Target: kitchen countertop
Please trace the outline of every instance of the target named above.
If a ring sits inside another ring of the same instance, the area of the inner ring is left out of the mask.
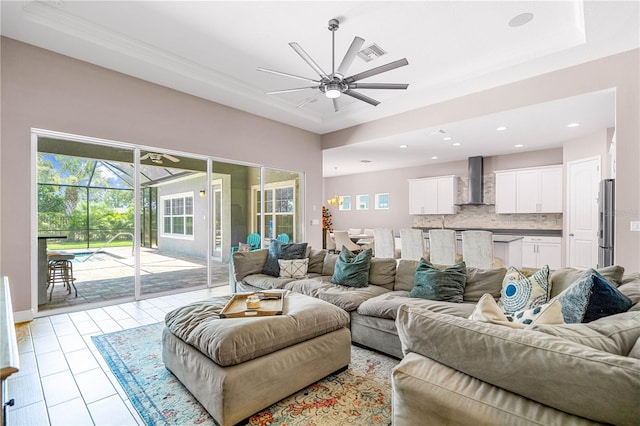
[[[562,230],[540,229],[501,229],[479,228],[471,228],[459,229],[453,228],[458,233],[467,230],[482,230],[489,231],[494,233],[494,241],[498,241],[495,237],[502,236],[510,237],[535,236],[562,236]],[[426,234],[431,229],[442,229],[437,227],[415,228],[418,229],[422,229]],[[453,229],[451,228],[445,228],[448,229]]]

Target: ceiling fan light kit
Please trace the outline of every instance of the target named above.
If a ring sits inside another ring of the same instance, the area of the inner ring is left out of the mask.
[[[269,95],[296,92],[310,89],[319,90],[317,94],[297,105],[298,108],[302,107],[318,97],[317,96],[322,93],[333,102],[335,112],[339,111],[338,97],[344,94],[374,106],[381,102],[353,90],[354,89],[385,89],[404,90],[408,89],[408,84],[390,83],[357,83],[358,81],[407,65],[409,61],[405,58],[362,72],[345,78],[345,76],[365,41],[359,37],[355,37],[337,69],[335,67],[335,32],[339,27],[339,20],[331,19],[328,24],[328,28],[332,33],[332,74],[325,73],[322,69],[298,43],[294,42],[288,43],[292,48],[319,76],[319,80],[312,79],[274,70],[258,67],[258,71],[269,73],[314,83],[316,84],[311,86],[265,92]]]

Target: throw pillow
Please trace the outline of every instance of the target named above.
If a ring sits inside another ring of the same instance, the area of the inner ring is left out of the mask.
[[[513,328],[527,328],[530,326],[544,324],[564,324],[561,307],[561,304],[556,300],[540,306],[527,310],[517,312],[512,315],[505,315],[491,294],[486,294],[481,297],[469,319],[483,322],[487,322],[507,326]]]
[[[529,277],[527,277],[517,269],[513,267],[509,268],[503,281],[500,299],[498,303],[504,312],[509,313],[530,309],[548,302],[550,293],[549,276],[549,267],[546,265]]]
[[[331,283],[352,287],[368,287],[370,265],[372,256],[372,249],[367,249],[355,254],[342,245],[341,251],[336,261]]]
[[[409,294],[410,297],[457,303],[462,303],[466,280],[466,265],[464,261],[450,266],[445,269],[441,270],[435,267],[429,262],[422,258],[419,262],[415,272],[414,281],[414,285]]]
[[[289,260],[296,259],[303,259],[305,256],[307,247],[307,243],[283,243],[273,238],[270,243],[267,258],[262,273],[276,277],[279,277],[280,273],[280,268],[278,262],[279,259]]]
[[[606,316],[624,312],[630,308],[632,304],[631,300],[623,294],[613,285],[606,280],[594,269],[588,269],[579,280],[575,282],[556,297],[562,305],[563,316],[566,323],[584,323],[593,321]]]
[[[307,275],[309,261],[308,257],[304,259],[298,259],[288,260],[278,259],[279,266],[280,270],[280,278],[305,278]]]

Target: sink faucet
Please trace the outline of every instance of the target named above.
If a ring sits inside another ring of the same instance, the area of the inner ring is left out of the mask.
[[[441,228],[444,229],[445,229],[445,217],[443,214],[441,217]]]

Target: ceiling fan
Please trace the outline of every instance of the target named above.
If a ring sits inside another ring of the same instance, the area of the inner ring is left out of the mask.
[[[314,83],[316,84],[312,86],[265,92],[269,95],[296,92],[311,89],[319,89],[317,94],[296,106],[302,107],[317,98],[320,94],[324,93],[326,97],[332,99],[335,112],[339,111],[338,99],[342,93],[375,106],[381,102],[353,90],[354,89],[399,89],[403,90],[408,88],[408,84],[384,83],[358,83],[358,81],[407,65],[409,61],[405,58],[359,73],[346,77],[345,76],[365,40],[356,36],[352,42],[337,70],[335,68],[335,32],[339,27],[339,20],[331,19],[328,24],[328,28],[332,33],[332,74],[326,74],[298,43],[294,42],[289,43],[296,53],[320,76],[319,80],[312,79],[278,71],[257,67],[258,71],[284,76]]]
[[[152,152],[148,152],[148,153],[140,157],[141,161],[149,159],[154,163],[157,164],[163,164],[163,160],[162,159],[163,157],[173,162],[178,162],[181,160],[169,154],[157,153]]]

